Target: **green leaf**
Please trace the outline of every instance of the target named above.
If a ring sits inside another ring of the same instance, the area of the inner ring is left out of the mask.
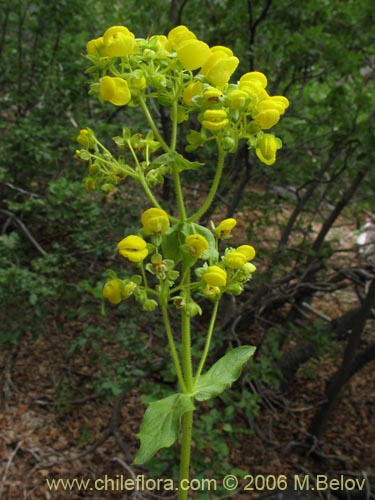
[[[183,254],[181,250],[187,236],[194,234],[199,234],[207,239],[209,246],[205,253],[206,253],[205,258],[209,259],[211,264],[217,262],[218,258],[218,254],[215,243],[215,239],[211,231],[208,229],[195,223],[181,223],[173,226],[166,235],[163,236],[162,245],[162,249],[164,258],[173,260],[176,265],[182,258]]]
[[[154,402],[150,403],[145,413],[138,436],[141,441],[141,446],[135,457],[133,464],[143,464],[152,458],[159,449],[170,446],[178,439],[180,428],[180,421],[182,416],[185,412],[194,410],[194,407],[191,395],[178,393]]]
[[[221,393],[235,381],[239,378],[243,366],[250,358],[254,353],[257,347],[251,346],[240,346],[228,352],[220,359],[205,373],[199,377],[196,386],[195,398],[199,401],[204,401],[213,398]]]
[[[151,167],[152,169],[156,166],[163,165],[171,165],[176,168],[179,173],[185,170],[196,170],[205,164],[197,161],[192,162],[187,159],[180,154],[174,151],[167,153],[165,153],[159,156],[152,162]]]

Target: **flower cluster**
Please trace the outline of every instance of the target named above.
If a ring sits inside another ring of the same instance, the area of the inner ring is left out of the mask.
[[[200,313],[201,309],[191,296],[191,292],[216,301],[225,293],[237,295],[242,292],[244,283],[250,279],[257,268],[251,263],[255,256],[255,249],[249,245],[242,245],[236,248],[228,247],[220,256],[219,249],[221,240],[228,240],[231,236],[231,230],[236,226],[236,220],[232,218],[223,220],[216,226],[212,225],[212,231],[195,223],[171,226],[168,214],[162,208],[150,208],[142,213],[139,234],[129,234],[118,243],[117,248],[120,255],[140,269],[141,273],[125,279],[120,279],[113,271],[109,271],[110,276],[103,288],[103,296],[116,305],[133,295],[142,306],[144,310],[151,311],[160,303],[172,302],[177,308],[184,308],[190,316]],[[179,269],[183,261],[188,261],[191,268],[195,267],[196,280],[186,285],[182,283],[182,277]],[[187,285],[191,291],[187,295]]]
[[[227,152],[235,152],[240,140],[246,140],[249,148],[254,150],[260,161],[267,165],[275,163],[277,150],[282,146],[280,139],[268,132],[277,123],[290,104],[285,96],[271,96],[267,91],[267,78],[263,73],[256,71],[245,73],[235,82],[230,81],[240,61],[227,46],[209,46],[185,26],[178,26],[165,35],[155,35],[146,39],[138,38],[125,26],[112,26],[100,37],[89,41],[86,48],[91,67],[87,69],[93,79],[89,92],[114,105],[139,107],[148,114],[147,102],[152,99],[168,109],[174,126],[196,115],[193,123],[198,124],[186,137],[186,149],[189,153],[202,146],[208,141],[215,138],[220,148]],[[161,147],[166,153],[170,150],[160,135],[154,137],[155,130],[144,137],[124,129],[122,136],[114,138],[115,143],[125,154],[116,160],[110,152],[99,143],[90,129],[82,129],[77,139],[82,148],[76,152],[76,157],[89,163],[89,175],[85,182],[89,190],[99,188],[108,193],[118,182],[129,176],[139,177],[139,169],[144,172],[149,186],[162,181],[165,175],[170,173],[171,165],[177,159],[152,158],[151,154]],[[186,163],[179,166],[180,171],[192,167]]]

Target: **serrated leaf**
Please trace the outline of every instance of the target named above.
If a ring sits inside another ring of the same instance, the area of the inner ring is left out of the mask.
[[[228,352],[220,359],[205,373],[199,377],[195,389],[195,398],[199,401],[204,401],[212,398],[220,394],[234,382],[238,379],[241,374],[243,366],[250,358],[254,353],[257,347],[251,346],[240,346]]]
[[[178,393],[154,402],[150,403],[145,413],[138,436],[141,442],[140,448],[136,455],[133,464],[143,464],[152,458],[159,449],[171,446],[178,438],[180,430],[180,422],[183,414],[194,409],[191,395]]]

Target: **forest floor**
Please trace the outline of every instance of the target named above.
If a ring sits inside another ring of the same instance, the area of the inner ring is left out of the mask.
[[[66,320],[62,331],[58,314],[37,338],[33,338],[32,332],[24,336],[13,352],[4,352],[0,368],[4,376],[1,387],[2,395],[0,410],[0,500],[126,499],[157,498],[177,498],[169,492],[145,491],[141,492],[107,491],[91,488],[95,479],[135,478],[141,475],[147,476],[147,470],[130,465],[138,445],[137,434],[144,410],[139,389],[135,387],[119,399],[106,399],[93,392],[91,380],[97,367],[92,367],[92,350],[81,348],[73,357],[69,351],[71,344],[82,333],[82,324],[76,320]],[[237,492],[227,492],[226,498],[255,500],[273,488],[275,478],[283,488],[283,476],[287,478],[288,492],[297,488],[308,475],[313,490],[318,474],[330,479],[340,478],[365,481],[365,486],[375,475],[375,373],[372,363],[351,378],[341,395],[319,447],[319,456],[306,453],[305,441],[309,424],[318,406],[323,401],[325,382],[339,366],[340,356],[329,356],[309,361],[299,372],[296,380],[285,395],[281,396],[273,391],[269,392],[258,418],[250,424],[239,412],[235,414],[234,428],[246,430],[235,435],[228,435],[229,456],[228,461],[234,470],[243,469],[249,476],[240,480]],[[317,305],[321,311],[335,317],[343,313],[340,308],[346,300],[349,307],[356,297],[348,296],[323,301]],[[74,484],[72,490],[64,489],[62,482],[55,490],[50,486],[53,479],[75,479],[91,480],[86,489]],[[214,477],[220,485],[224,474],[211,468],[209,452],[207,458],[207,477]],[[363,338],[375,338],[375,323],[369,321]],[[335,498],[323,487],[314,497],[324,499]],[[363,500],[373,498],[365,487],[362,495]],[[212,493],[210,498],[220,498],[224,493]],[[195,498],[208,498],[199,492]],[[197,448],[192,453],[201,453]]]

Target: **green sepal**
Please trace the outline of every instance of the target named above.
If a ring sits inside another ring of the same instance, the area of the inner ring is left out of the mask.
[[[181,417],[188,411],[193,411],[195,408],[192,399],[192,395],[178,393],[157,401],[150,403],[145,413],[138,436],[141,442],[141,446],[137,453],[133,462],[134,465],[143,464],[150,460],[161,448],[169,447],[179,438]]]
[[[199,401],[204,401],[215,397],[221,393],[240,377],[243,366],[250,358],[255,353],[256,347],[252,346],[240,346],[228,352],[220,359],[205,373],[199,377],[195,387],[195,398]]]

